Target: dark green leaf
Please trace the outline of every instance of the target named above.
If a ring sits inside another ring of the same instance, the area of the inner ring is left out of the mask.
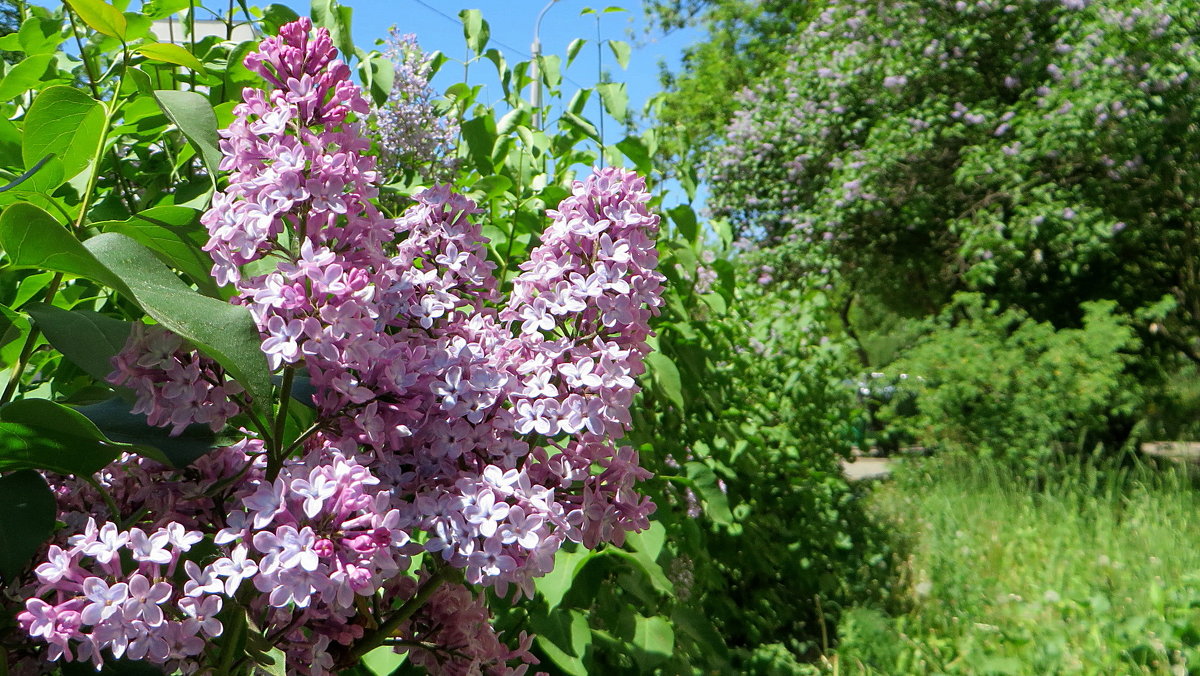
[[[113,371],[111,360],[125,345],[132,327],[131,323],[89,311],[76,309],[70,311],[36,302],[27,309],[52,346],[73,363],[98,381],[104,382]]]
[[[617,148],[633,163],[635,168],[639,174],[645,175],[649,175],[653,169],[651,154],[644,143],[639,137],[627,137],[617,144]]]
[[[205,97],[195,92],[187,91],[155,90],[154,96],[165,113],[176,125],[196,150],[214,186],[216,182],[221,155],[219,147],[216,117],[211,105]]]
[[[638,662],[645,674],[669,658],[674,652],[674,634],[670,621],[662,616],[645,617],[636,613],[635,620],[634,645],[638,648],[641,654],[637,655]]]
[[[56,501],[45,480],[37,472],[26,470],[0,477],[0,574],[6,583],[14,581],[33,556],[49,537],[53,530],[56,518]]]
[[[116,233],[104,233],[87,241],[86,248],[132,292],[132,296],[141,307],[162,326],[188,340],[205,353],[215,359],[237,380],[243,385],[259,405],[265,405],[271,395],[269,376],[258,330],[248,310],[197,293],[185,284],[159,261],[151,251],[129,237]]]
[[[679,371],[674,362],[661,352],[653,352],[646,356],[646,364],[657,390],[681,410],[685,408]]]
[[[176,206],[160,206],[144,210],[128,220],[119,222],[113,221],[92,224],[105,232],[116,232],[129,236],[157,253],[163,262],[187,275],[208,296],[219,297],[219,288],[211,275],[212,259],[201,248],[207,239],[204,228],[198,224],[201,212],[192,208]]]
[[[689,205],[681,204],[667,211],[670,218],[685,240],[695,243],[698,239],[699,231],[698,223],[696,215],[694,211]]]
[[[92,279],[120,291],[128,292],[128,288],[90,253],[61,225],[49,214],[37,207],[26,203],[18,203],[10,206],[0,214],[0,243],[8,257],[10,265],[16,268],[39,268]]]
[[[43,469],[66,475],[88,476],[103,468],[118,457],[123,450],[135,451],[132,447],[110,442],[91,421],[74,409],[43,399],[26,399],[13,402],[0,409],[0,470],[21,469]]]
[[[573,552],[562,548],[555,554],[553,571],[536,579],[534,583],[539,596],[548,604],[548,610],[552,611],[557,607],[574,583],[577,573],[596,553],[579,546]]]
[[[61,160],[63,172],[62,180],[73,178],[92,162],[98,150],[98,139],[103,130],[105,115],[103,106],[81,91],[71,86],[56,85],[45,89],[36,97],[26,116],[22,147],[22,156],[25,168],[31,168],[52,152]]]
[[[582,676],[587,676],[588,670],[582,658],[591,644],[591,633],[586,617],[579,610],[572,610],[566,613],[554,613],[547,619],[538,618],[533,625],[537,635],[535,640],[537,644],[555,664],[567,674]]]
[[[725,494],[720,488],[715,473],[707,466],[699,462],[687,462],[685,466],[693,487],[696,492],[703,501],[706,515],[716,523],[722,525],[730,525],[733,521],[733,516],[728,505],[728,500]]]
[[[169,466],[179,468],[186,467],[219,445],[217,435],[205,424],[193,424],[188,426],[177,436],[169,436],[169,428],[148,425],[145,415],[131,412],[129,403],[120,398],[113,398],[102,402],[81,407],[76,410],[91,421],[110,441],[136,446],[135,452]]]
[[[496,140],[495,123],[493,118],[488,114],[469,120],[461,125],[461,131],[463,138],[467,143],[469,155],[475,164],[480,173],[486,176],[494,173],[491,155]]]

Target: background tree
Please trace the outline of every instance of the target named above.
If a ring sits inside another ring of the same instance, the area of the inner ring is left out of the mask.
[[[721,136],[735,109],[735,95],[761,76],[777,67],[786,57],[785,45],[809,16],[815,3],[803,0],[646,0],[645,7],[653,27],[666,32],[697,24],[706,32],[706,38],[685,49],[680,72],[673,73],[664,68],[661,74],[664,91],[656,116],[666,137],[675,139],[674,152],[696,158]]]
[[[16,32],[20,26],[21,9],[19,4],[22,0],[0,0],[0,38]],[[16,63],[19,59],[19,54],[6,50],[0,49],[0,58],[9,63]]]

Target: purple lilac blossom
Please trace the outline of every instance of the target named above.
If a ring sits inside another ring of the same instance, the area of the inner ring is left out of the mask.
[[[399,220],[384,218],[372,203],[379,176],[363,135],[367,105],[325,31],[303,19],[285,26],[245,62],[273,86],[268,92],[248,88],[220,142],[230,180],[204,217],[216,279],[235,288],[232,301],[248,307],[262,334],[262,348],[274,370],[304,368],[312,380],[318,425],[293,456],[270,469],[263,440],[251,433],[178,472],[143,457],[125,456],[95,477],[122,514],[111,514],[88,484],[72,478],[54,479],[67,537],[49,548],[19,623],[47,646],[49,660],[103,662],[111,656],[147,660],[188,674],[208,668],[206,646],[226,629],[217,614],[235,604],[286,653],[289,672],[327,674],[378,618],[363,618],[364,599],[386,609],[410,600],[430,570],[412,570],[412,556],[428,552],[437,565],[459,568],[468,584],[533,595],[532,580],[554,568],[554,553],[568,540],[592,547],[647,527],[654,504],[635,489],[648,476],[633,449],[613,445],[630,426],[629,410],[648,349],[649,320],[663,303],[654,239],[659,223],[643,180],[620,168],[598,169],[561,202],[505,302],[499,295],[473,203],[442,185],[424,190]],[[510,649],[495,634],[480,588],[442,587],[401,629],[402,636],[449,648],[434,654],[412,647],[411,660],[441,672],[523,673],[535,660],[526,634]],[[117,361],[114,380],[144,390],[150,413],[171,424],[218,421],[202,405],[235,393],[206,360],[160,329],[140,328]],[[160,390],[181,385],[181,364],[213,381],[206,394],[162,396]],[[196,560],[181,557],[202,540],[211,541],[216,553]],[[133,528],[117,527],[123,515],[146,514]]]

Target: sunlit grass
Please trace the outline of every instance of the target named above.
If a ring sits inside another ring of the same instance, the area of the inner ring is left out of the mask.
[[[1200,608],[1200,549],[1200,494],[1180,471],[1154,473],[1145,469],[1102,472],[1091,469],[1073,470],[1036,487],[987,462],[942,462],[911,466],[892,483],[879,486],[874,497],[875,508],[895,521],[898,531],[911,539],[912,552],[904,582],[912,603],[907,613],[891,617],[867,608],[850,610],[840,626],[841,646],[831,668],[838,674],[1200,674]]]

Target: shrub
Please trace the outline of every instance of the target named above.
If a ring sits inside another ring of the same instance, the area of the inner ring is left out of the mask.
[[[996,455],[1031,467],[1056,451],[1090,451],[1098,445],[1119,449],[1127,440],[1131,413],[1138,402],[1138,386],[1126,368],[1140,343],[1126,319],[1116,314],[1113,301],[1084,303],[1082,327],[1057,329],[1045,322],[1036,322],[1017,309],[1002,310],[975,294],[960,295],[942,314],[928,322],[929,333],[890,368],[910,375],[904,382],[917,393],[915,417],[900,417],[894,404],[886,412],[894,425],[908,430],[920,442],[947,449]]]

